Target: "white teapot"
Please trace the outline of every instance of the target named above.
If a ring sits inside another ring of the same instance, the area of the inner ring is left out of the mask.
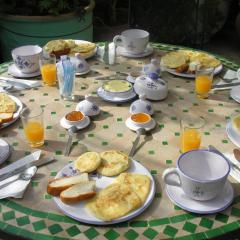
[[[146,95],[146,98],[152,100],[161,100],[166,98],[168,93],[168,88],[167,84],[163,79],[159,78],[157,74],[155,73],[151,73],[147,76],[142,76],[138,77],[135,81],[134,88],[135,92],[139,95]]]

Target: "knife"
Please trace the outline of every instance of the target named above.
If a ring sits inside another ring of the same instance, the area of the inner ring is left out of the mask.
[[[222,88],[229,87],[237,86],[240,85],[240,82],[236,82],[234,83],[230,83],[224,84],[214,85],[213,84],[212,89]]]
[[[236,170],[240,171],[240,167],[234,163],[229,160],[226,156],[213,146],[211,145],[208,146],[208,147],[210,151],[212,151],[219,154],[220,155],[226,160],[227,160],[231,167],[236,169]]]
[[[1,175],[0,180],[0,182],[15,175],[20,173],[33,166],[39,167],[47,164],[51,162],[56,161],[56,159],[54,158],[47,158],[43,159],[39,159],[39,160],[28,163],[20,167],[15,169],[11,172],[3,175]]]
[[[13,79],[4,77],[0,77],[0,82],[2,82],[8,84],[12,86],[18,87],[26,89],[30,89],[31,87],[27,84],[20,82],[13,81],[15,80]]]

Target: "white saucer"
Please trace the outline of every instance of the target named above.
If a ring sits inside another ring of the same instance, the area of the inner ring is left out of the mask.
[[[11,64],[8,68],[8,74],[12,75],[14,77],[25,78],[29,78],[39,76],[41,74],[40,71],[37,71],[33,73],[23,73],[17,68],[15,64]]]
[[[107,96],[105,92],[101,86],[99,89],[98,87],[97,93],[99,97],[106,101],[114,103],[122,103],[130,101],[136,97],[137,95],[133,90],[127,97],[123,96],[125,97],[118,97],[116,96],[112,97],[113,96]]]
[[[87,116],[85,116],[86,120],[84,123],[80,123],[76,124],[76,126],[79,130],[82,129],[86,128],[90,123],[90,118]],[[65,117],[64,117],[60,120],[60,124],[63,128],[68,129],[74,125],[72,125],[66,122]]]
[[[232,203],[234,195],[234,192],[231,184],[227,181],[223,189],[221,194],[215,198],[211,200],[205,201],[200,201],[194,200],[185,195],[185,194],[181,188],[176,186],[166,185],[166,192],[171,201],[178,206],[183,209],[190,212],[202,214],[212,214],[214,213],[223,211],[225,209]]]
[[[240,103],[240,86],[236,86],[232,88],[230,92],[231,99],[232,97],[236,102]]]
[[[232,125],[231,121],[229,121],[226,126],[226,130],[228,138],[230,139],[232,143],[236,145],[236,146],[240,148],[240,133],[237,132],[232,126]]]
[[[132,123],[130,116],[125,122],[126,126],[131,130],[136,131],[141,127],[134,125],[136,124]],[[155,128],[156,124],[156,121],[152,118],[148,125],[149,126],[147,126],[143,128],[147,131],[149,131]]]
[[[81,72],[76,72],[75,75],[78,76],[84,75],[90,72],[92,70],[90,68],[85,71]]]
[[[9,157],[11,150],[10,152],[10,148],[9,144],[5,141],[6,140],[0,139],[0,154],[1,152],[0,157],[0,164],[1,164]]]
[[[126,80],[131,83],[135,83],[136,78],[129,75],[130,76],[127,76]]]
[[[139,58],[148,56],[152,54],[153,52],[153,47],[148,44],[145,50],[144,51],[144,52],[137,54],[133,54],[128,52],[123,48],[125,47],[118,46],[117,49],[117,55],[120,55],[125,57],[134,58]]]

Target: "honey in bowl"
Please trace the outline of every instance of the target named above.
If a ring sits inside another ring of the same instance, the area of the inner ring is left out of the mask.
[[[135,113],[137,114],[133,114],[131,117],[131,119],[134,123],[139,124],[144,124],[148,123],[151,119],[151,116],[149,114],[143,113]]]
[[[66,120],[67,120],[71,122],[77,122],[83,120],[84,116],[82,112],[78,111],[73,111],[71,112],[65,115],[67,116],[65,116]]]

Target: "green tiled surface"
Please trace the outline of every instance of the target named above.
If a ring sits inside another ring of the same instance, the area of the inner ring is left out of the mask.
[[[42,203],[34,205],[33,201],[17,200],[0,200],[0,229],[6,232],[10,232],[28,238],[45,240],[70,239],[106,239],[110,240],[121,239],[185,239],[205,239],[217,236],[240,228],[240,223],[238,219],[240,215],[240,199],[239,192],[235,192],[236,196],[232,206],[227,210],[214,215],[203,215],[187,213],[177,206],[172,204],[166,198],[163,187],[159,182],[161,178],[162,168],[174,167],[176,163],[175,150],[178,154],[177,145],[180,137],[179,120],[179,115],[176,109],[184,115],[189,113],[194,109],[198,110],[202,106],[202,102],[198,102],[194,97],[193,84],[191,80],[181,81],[172,79],[168,81],[169,87],[176,91],[176,102],[171,96],[165,101],[154,103],[156,110],[154,115],[157,119],[157,126],[152,135],[146,137],[144,157],[139,150],[140,162],[148,168],[148,161],[151,166],[149,169],[157,182],[157,188],[154,200],[149,209],[151,216],[146,212],[128,222],[120,223],[116,225],[101,227],[81,223],[64,215],[56,209],[51,196],[47,194],[44,187],[44,192],[40,195],[40,189],[43,185],[43,178],[33,180],[27,190],[37,195]],[[131,142],[130,131],[125,131],[125,120],[127,115],[121,114],[115,115],[111,105],[103,107],[102,115],[96,118],[96,126],[90,127],[88,131],[81,131],[79,135],[80,139],[74,139],[75,149],[86,146],[89,151],[95,148],[106,149],[116,148],[126,140]],[[221,122],[213,122],[209,128],[204,129],[204,138],[208,141],[225,128],[225,122],[229,120],[233,113],[239,113],[238,105],[226,96],[226,101],[217,102],[213,105],[209,104],[205,109],[206,116],[211,120],[218,114],[223,117]],[[57,127],[56,122],[49,121],[45,124],[46,134],[55,134],[53,139],[59,142],[57,148],[51,149],[52,139],[47,139],[44,149],[53,153],[62,166],[75,160],[70,156],[68,160],[63,158],[64,144],[67,138],[67,132]],[[49,103],[62,104],[62,100],[56,95],[52,95],[47,88],[38,90],[34,90],[34,94],[41,90],[41,96],[44,101],[39,103],[47,113]],[[16,150],[21,150],[22,139],[12,135],[10,126],[10,131],[1,131],[1,137],[9,139],[9,143]],[[58,104],[49,111],[49,118],[57,120],[59,111],[72,109],[75,103],[66,101],[61,109]],[[50,164],[49,167],[38,171],[44,176],[51,178],[55,177],[60,168]],[[231,148],[231,143],[226,136],[222,135],[216,139],[219,146],[227,149]],[[16,93],[27,103],[38,103],[32,94]],[[23,135],[22,124],[14,124],[11,128]],[[176,49],[176,46],[157,44],[160,49],[167,50]],[[129,104],[117,104],[116,108],[118,112],[125,108],[128,112]],[[224,59],[223,60],[226,65],[235,68],[239,67]],[[27,155],[33,150],[25,148],[22,154]],[[96,90],[85,88],[88,93],[93,92],[96,98]],[[162,157],[162,151],[169,151],[169,156]],[[145,64],[145,60],[137,62],[140,67]],[[153,146],[149,139],[159,143]],[[99,82],[95,81],[94,87],[98,86]],[[104,135],[109,133],[109,137],[105,139]],[[181,93],[187,87],[186,94]],[[164,211],[159,212],[159,205]],[[221,92],[215,95],[220,98]],[[112,124],[118,126],[115,130]],[[170,128],[171,134],[167,135]],[[103,63],[99,63],[95,66],[99,66]],[[166,217],[168,210],[170,214]],[[86,81],[91,82],[87,77]]]

